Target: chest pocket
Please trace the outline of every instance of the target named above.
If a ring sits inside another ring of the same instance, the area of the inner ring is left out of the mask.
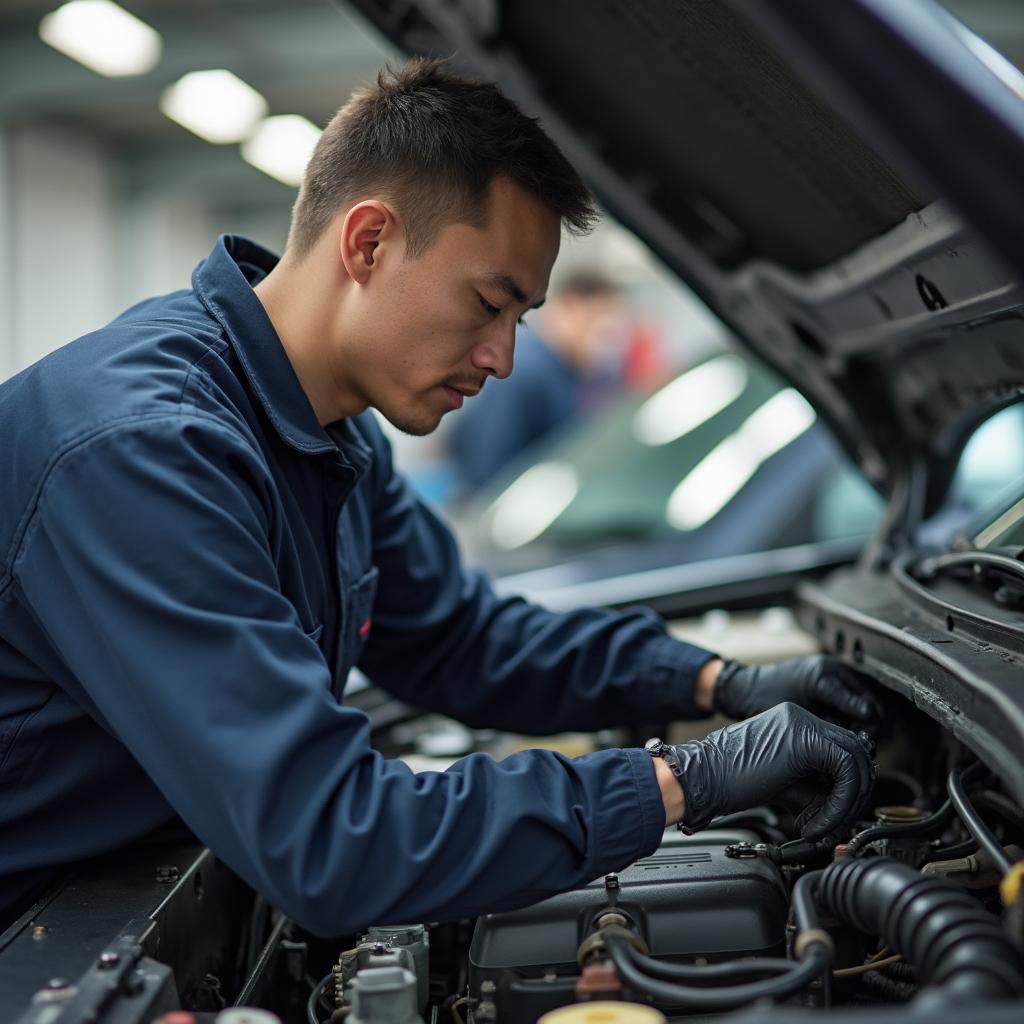
[[[372,567],[347,589],[343,618],[341,642],[339,645],[337,670],[335,674],[335,679],[343,683],[350,669],[357,664],[363,648],[372,630],[372,612],[379,579],[379,568]]]

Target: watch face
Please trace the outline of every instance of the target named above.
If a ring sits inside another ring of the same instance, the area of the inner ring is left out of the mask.
[[[651,738],[645,744],[645,749],[651,756],[659,756],[663,747],[663,741],[659,738]]]

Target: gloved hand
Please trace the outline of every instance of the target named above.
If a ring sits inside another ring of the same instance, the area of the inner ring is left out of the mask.
[[[876,722],[881,718],[881,707],[867,691],[864,679],[858,672],[832,657],[819,655],[762,666],[747,666],[727,660],[720,671],[711,694],[714,708],[732,718],[741,719],[749,717],[783,702],[789,701],[822,715],[829,715],[860,725]]]
[[[706,827],[714,817],[763,804],[786,793],[799,796],[802,808],[796,819],[803,836],[816,841],[829,833],[838,834],[853,821],[870,792],[874,773],[867,743],[855,734],[824,721],[792,703],[782,703],[748,720],[718,729],[703,740],[667,746],[667,752],[675,757],[677,776],[684,791],[685,809],[682,826],[689,831]]]

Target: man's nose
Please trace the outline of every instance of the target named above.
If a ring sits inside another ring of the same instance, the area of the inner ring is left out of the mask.
[[[514,320],[510,326],[495,321],[484,341],[475,348],[472,354],[471,361],[476,368],[482,370],[499,379],[505,379],[512,373],[516,332],[516,324]]]

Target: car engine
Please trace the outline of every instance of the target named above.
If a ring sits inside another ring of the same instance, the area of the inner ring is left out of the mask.
[[[667,961],[725,962],[740,957],[784,956],[788,902],[786,886],[778,867],[767,859],[740,859],[726,855],[737,845],[758,840],[753,832],[713,830],[689,838],[676,831],[668,832],[659,850],[621,872],[519,911],[481,917],[476,924],[469,953],[468,989],[491,992],[498,1018],[512,1022],[532,1022],[549,1010],[575,1002],[578,996],[616,996],[620,990],[612,973],[602,966],[604,934],[610,928]]]

